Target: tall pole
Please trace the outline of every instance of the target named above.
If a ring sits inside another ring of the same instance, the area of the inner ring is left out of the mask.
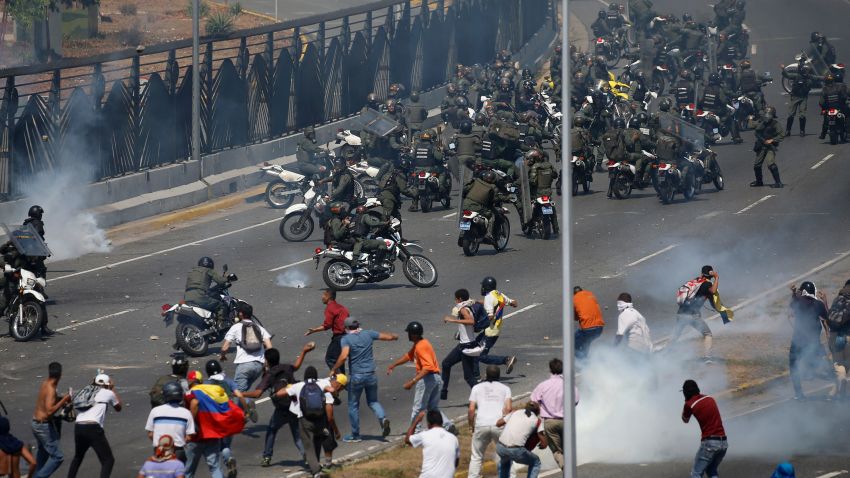
[[[278,8],[279,10],[279,0],[274,0],[275,8],[275,14],[274,16],[276,21],[279,21]]]
[[[201,139],[200,126],[200,76],[199,53],[200,44],[199,37],[199,0],[193,0],[193,23],[192,27],[193,31],[192,63],[192,160],[198,161],[201,180],[204,176],[203,164],[200,158]]]
[[[562,256],[563,292],[564,296],[562,316],[563,320],[563,338],[564,390],[564,431],[563,440],[564,462],[564,478],[575,478],[576,472],[575,393],[574,357],[573,344],[573,296],[571,276],[572,254],[572,226],[569,195],[565,195],[562,211],[562,227],[566,232],[562,239]],[[561,48],[562,92],[561,112],[571,112],[569,99],[571,72],[569,49],[569,16],[568,0],[561,0],[562,8]],[[567,114],[566,124],[562,123],[561,128],[562,133],[561,164],[565,166],[562,172],[565,176],[562,184],[569,188],[572,182],[571,160],[572,156],[570,128],[572,114]],[[553,15],[557,15],[557,10],[553,9]]]

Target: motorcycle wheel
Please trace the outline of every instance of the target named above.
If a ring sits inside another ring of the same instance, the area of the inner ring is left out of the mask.
[[[786,93],[790,94],[791,93],[792,81],[791,79],[785,76],[783,76],[781,81],[783,89],[784,89]]]
[[[359,180],[355,179],[354,180],[354,192],[355,198],[362,199],[366,198],[367,196],[365,194],[365,189],[363,185]]]
[[[188,355],[194,357],[201,357],[207,355],[209,344],[202,334],[202,330],[196,325],[192,323],[180,322],[176,329],[176,337],[177,345]]]
[[[545,240],[550,240],[552,232],[552,227],[551,220],[547,214],[542,217],[542,238]]]
[[[18,319],[17,308],[13,308],[14,312],[10,312],[12,315],[9,320],[9,333],[15,341],[22,342],[31,340],[40,330],[46,316],[46,312],[42,304],[36,300],[31,298],[25,298],[19,307],[22,309],[21,319]]]
[[[505,217],[494,226],[494,247],[496,251],[500,252],[506,249],[509,242],[510,232],[510,225],[508,219]]]
[[[695,179],[694,174],[688,173],[685,178],[685,184],[683,188],[683,196],[687,201],[692,200],[696,193]]]
[[[420,208],[423,213],[427,213],[431,211],[433,203],[433,197],[429,194],[420,195]]]
[[[664,182],[659,188],[660,198],[663,204],[670,204],[673,200],[675,192],[672,186],[669,182]]]
[[[574,177],[572,183],[572,196],[576,196],[578,192],[579,186],[579,182],[574,173]]]
[[[465,255],[471,257],[476,255],[479,249],[480,243],[474,239],[471,235],[465,235],[462,239],[462,248]]]
[[[830,145],[836,145],[838,142],[838,133],[833,131],[829,131],[829,137]]]
[[[719,191],[723,190],[725,186],[725,184],[722,176],[719,172],[715,172],[715,175],[713,181],[715,188]]]
[[[350,290],[355,286],[357,281],[350,264],[344,260],[332,260],[327,263],[323,269],[323,279],[327,286],[338,291],[345,291]]]
[[[625,177],[620,175],[616,179],[614,185],[614,195],[619,199],[626,199],[631,196],[632,188],[632,184]]]
[[[404,274],[409,281],[416,286],[422,288],[427,288],[431,287],[436,283],[438,275],[435,265],[426,257],[418,254],[411,254],[404,263],[403,268]]]
[[[299,224],[300,217],[306,212],[302,211],[298,211],[285,216],[281,222],[279,228],[279,232],[284,239],[291,242],[301,242],[310,237],[313,232],[315,225],[312,216],[308,216]]]
[[[286,182],[278,179],[271,182],[267,185],[265,196],[265,200],[270,207],[277,209],[283,209],[291,205],[299,191],[299,188],[297,183]]]

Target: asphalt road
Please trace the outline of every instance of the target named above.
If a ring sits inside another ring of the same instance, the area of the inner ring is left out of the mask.
[[[241,276],[232,293],[253,303],[256,312],[275,335],[273,341],[291,361],[304,342],[303,330],[322,321],[321,276],[309,262],[271,271],[309,258],[320,242],[318,234],[303,244],[284,243],[277,232],[279,212],[254,203],[237,211],[223,212],[166,232],[122,244],[107,254],[92,254],[73,260],[50,263],[51,325],[62,333],[46,341],[21,344],[0,337],[0,350],[7,359],[0,366],[0,396],[13,418],[13,432],[28,440],[34,394],[50,360],[61,360],[66,370],[61,386],[78,388],[91,380],[97,368],[105,368],[115,379],[119,395],[129,404],[122,413],[108,415],[105,428],[117,458],[115,476],[132,475],[150,451],[143,428],[148,409],[147,392],[153,380],[166,371],[174,331],[160,323],[160,306],[180,299],[187,270],[204,254]],[[573,200],[573,281],[596,293],[606,307],[606,321],[614,324],[616,294],[629,290],[657,338],[668,332],[673,322],[675,289],[709,262],[721,273],[724,302],[733,304],[819,265],[850,249],[848,230],[847,146],[830,146],[814,136],[788,138],[782,145],[778,159],[786,189],[747,188],[752,178],[751,133],[744,133],[745,145],[717,147],[728,187],[723,192],[706,191],[691,202],[662,205],[650,191],[637,191],[629,201],[606,200],[602,191]],[[405,235],[421,241],[440,271],[437,287],[423,290],[414,288],[400,275],[384,283],[340,294],[339,298],[367,327],[400,333],[409,320],[421,320],[441,356],[451,348],[454,328],[440,323],[456,288],[465,287],[474,293],[482,276],[493,274],[506,294],[519,300],[521,312],[509,320],[495,353],[517,353],[518,368],[507,381],[518,395],[546,377],[545,361],[560,353],[561,320],[560,241],[530,241],[514,233],[508,252],[497,255],[486,249],[479,257],[465,258],[455,243],[455,223],[448,210],[405,215]],[[809,35],[806,24],[815,24],[830,37],[838,36],[850,5],[833,0],[802,3],[750,0],[747,21],[757,48],[753,66],[778,74],[777,63],[788,60]],[[234,441],[242,476],[280,476],[282,469],[261,470],[258,465],[269,404],[260,406],[261,422]],[[394,435],[403,431],[413,393],[402,390],[402,383],[414,373],[411,367],[381,378],[381,399],[394,425]],[[654,465],[627,465],[631,476],[682,476],[687,468],[686,459]],[[773,463],[730,454],[727,476],[761,476]],[[840,470],[846,458],[821,456],[808,458],[802,449],[805,477]],[[452,384],[447,414],[463,415],[467,389],[458,369]],[[409,347],[402,341],[377,345],[378,366],[381,370]],[[274,457],[289,469],[297,469],[292,441],[281,432]],[[622,476],[623,466],[590,464],[580,467],[580,476]],[[597,1],[575,0],[570,4],[585,22],[602,6]],[[785,98],[778,83],[768,88],[767,98],[783,115]],[[374,438],[356,446],[342,445],[336,456],[369,449],[380,442]],[[326,337],[315,337],[321,346],[305,363],[322,368]],[[66,429],[63,444],[67,462],[59,473],[64,474],[73,452],[72,433]],[[374,437],[380,430],[364,409],[363,434]],[[81,470],[84,476],[94,476],[98,467],[91,452]],[[661,11],[684,12],[684,7],[669,0],[655,2]],[[290,281],[303,281],[302,288],[282,287],[275,282],[282,273]],[[763,412],[788,416],[791,404],[780,404]],[[349,432],[344,404],[338,410],[343,433]],[[593,188],[604,191],[604,176],[598,175]],[[614,331],[609,324],[602,342],[610,341]],[[700,18],[705,6],[689,10]],[[844,40],[837,39],[839,53],[846,50]],[[813,118],[810,133],[820,127]],[[844,431],[837,422],[833,435]]]

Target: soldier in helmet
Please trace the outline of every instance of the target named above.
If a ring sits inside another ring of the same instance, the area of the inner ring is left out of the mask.
[[[825,112],[832,108],[836,108],[844,114],[846,119],[848,111],[847,103],[848,97],[846,86],[842,83],[836,83],[833,73],[828,73],[825,77],[821,95],[820,104],[821,110]],[[819,139],[825,139],[828,127],[828,117],[825,113]]]
[[[708,83],[704,90],[700,103],[702,109],[716,113],[720,119],[729,128],[734,143],[741,143],[742,141],[734,115],[730,113],[727,107],[730,100],[725,88],[723,87],[720,75],[716,73],[712,73],[709,77]]]
[[[465,184],[463,188],[463,199],[462,206],[464,210],[474,211],[488,219],[487,230],[487,237],[492,239],[493,222],[493,210],[497,202],[507,202],[511,199],[500,193],[497,189],[495,184],[496,180],[496,174],[491,170],[487,170],[479,177],[474,178]]]
[[[469,118],[460,122],[459,132],[455,133],[451,140],[453,146],[454,156],[449,159],[449,165],[454,175],[459,178],[459,168],[465,166],[471,168],[481,151],[482,143],[481,137],[473,132],[473,125]]]
[[[421,131],[423,122],[427,119],[427,108],[420,103],[420,96],[418,91],[413,91],[410,95],[410,102],[404,110],[405,116],[405,122],[409,130],[409,136],[413,137]]]
[[[552,185],[558,177],[558,173],[553,166],[547,159],[545,154],[540,150],[535,148],[529,151],[525,155],[525,160],[528,167],[528,180],[530,188],[530,196],[532,200],[541,196],[552,196]],[[552,232],[557,235],[559,234],[557,218],[557,214],[552,214]]]
[[[740,70],[737,78],[736,83],[743,94],[752,99],[754,108],[757,114],[761,114],[765,106],[763,93],[761,88],[762,82],[755,70],[753,70],[750,60],[743,60],[739,66]]]
[[[31,224],[40,235],[42,239],[44,239],[45,233],[43,220],[42,219],[44,211],[42,207],[38,205],[34,205],[29,208],[28,214],[28,218],[23,221],[23,225]]]
[[[394,99],[388,99],[385,104],[386,114],[388,116],[401,125],[406,128],[406,118],[402,104],[398,100]]]
[[[425,170],[431,172],[436,171],[438,174],[441,195],[448,194],[450,187],[449,179],[443,164],[444,156],[441,148],[434,144],[434,136],[428,130],[420,134],[413,148],[413,164],[414,170]]]
[[[206,256],[199,259],[197,266],[191,269],[187,276],[184,297],[186,303],[205,309],[214,313],[220,322],[226,319],[226,305],[222,302],[218,292],[229,282],[237,280],[235,274],[229,274],[226,278],[214,270],[214,261]]]
[[[776,111],[771,105],[765,108],[761,119],[757,120],[750,120],[750,126],[754,129],[755,135],[755,143],[754,150],[756,154],[756,158],[754,166],[755,181],[750,183],[750,187],[759,187],[764,185],[762,179],[762,167],[766,163],[772,175],[775,182],[772,187],[779,188],[783,187],[780,177],[778,167],[775,162],[775,157],[779,144],[782,140],[783,136],[781,127],[776,119]]]
[[[401,202],[401,193],[412,198],[411,211],[418,211],[418,205],[419,191],[417,187],[409,186],[404,173],[405,169],[400,160],[389,163],[389,167],[383,169],[378,176],[378,185],[381,189],[378,197],[379,197],[386,218],[393,217],[397,218],[401,221],[401,215],[399,209]]]
[[[327,169],[320,155],[324,151],[317,143],[315,131],[312,125],[304,128],[302,136],[297,143],[296,156],[296,163],[300,173],[308,177],[325,173]]]
[[[811,67],[802,59],[798,63],[796,74],[791,75],[791,90],[789,100],[788,116],[786,122],[785,137],[790,136],[795,116],[799,117],[800,136],[805,136],[806,117],[808,96],[812,87],[813,79],[813,72]]]

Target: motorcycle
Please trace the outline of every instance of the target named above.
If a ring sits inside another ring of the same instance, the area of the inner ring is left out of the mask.
[[[843,143],[847,142],[847,134],[845,124],[845,116],[838,108],[830,108],[823,111],[822,114],[826,115],[829,139],[831,145],[835,145],[839,142]]]
[[[365,152],[362,145],[362,140],[357,131],[339,129],[336,135],[335,144],[340,145],[339,156],[344,158],[351,164],[352,162],[357,163],[364,159],[365,155]]]
[[[780,65],[782,73],[782,86],[786,93],[790,94],[792,89],[794,80],[799,70],[799,66],[801,61],[811,67],[815,74],[810,78],[813,89],[821,89],[823,86],[823,78],[827,73],[831,73],[838,78],[843,78],[845,71],[845,65],[840,63],[836,64],[831,64],[826,67],[820,62],[815,63],[803,51],[795,56],[795,63],[787,65]]]
[[[542,195],[532,202],[532,212],[529,224],[526,230],[526,235],[529,237],[538,236],[545,240],[550,239],[553,232],[553,219],[557,213],[554,202],[550,196],[546,195]]]
[[[590,192],[590,183],[592,179],[592,166],[584,156],[577,156],[573,155],[571,160],[572,166],[572,195],[576,196],[578,193],[579,186],[580,184],[585,195]]]
[[[716,153],[709,149],[705,149],[693,158],[697,164],[697,169],[700,173],[696,179],[697,189],[701,192],[703,184],[713,183],[717,191],[723,190],[725,185],[722,172],[716,158]]]
[[[503,251],[508,245],[510,233],[510,224],[507,217],[508,209],[496,203],[493,208],[493,232],[495,239],[486,236],[489,219],[477,212],[469,210],[464,210],[459,224],[460,236],[457,242],[466,256],[473,256],[477,254],[481,243],[492,244],[497,252]]]
[[[686,200],[691,200],[696,193],[696,182],[693,168],[689,167],[684,171],[675,164],[664,161],[658,161],[656,156],[645,151],[644,154],[654,161],[651,167],[656,178],[656,187],[659,197],[663,204],[671,204],[676,193],[681,193]],[[692,163],[693,159],[688,156],[687,161]]]
[[[300,242],[305,240],[311,236],[315,227],[314,214],[318,218],[321,228],[323,228],[327,219],[325,214],[326,202],[325,197],[318,191],[315,182],[311,180],[308,184],[308,189],[303,192],[304,202],[290,206],[286,209],[284,218],[282,220],[279,227],[279,232],[284,239],[291,242]]]
[[[697,110],[696,115],[696,124],[705,131],[705,140],[706,144],[715,144],[720,142],[725,137],[732,133],[724,122],[723,122],[718,114],[707,110]],[[723,105],[730,110],[730,115],[735,113],[734,107],[729,105]]]
[[[377,178],[380,168],[370,166],[366,160],[361,160],[357,162],[349,162],[348,164],[349,170],[352,174],[357,182],[362,186],[364,197],[374,197],[378,195],[380,191]]]
[[[606,65],[610,68],[616,66],[620,59],[622,54],[622,45],[618,39],[611,37],[598,37],[595,41],[594,50],[596,55],[604,57],[606,61]]]
[[[635,183],[636,169],[634,165],[624,162],[620,162],[609,160],[608,163],[609,179],[613,179],[613,195],[619,199],[627,199],[631,194]]]
[[[12,282],[10,289],[13,293],[3,314],[9,319],[9,334],[16,341],[23,342],[31,340],[41,329],[47,317],[46,309],[45,278],[37,277],[34,272],[23,268],[14,269],[6,263],[4,271]]]
[[[265,173],[275,178],[267,186],[265,193],[265,200],[272,208],[279,209],[289,207],[299,193],[301,188],[301,183],[305,180],[305,176],[295,172],[284,169],[283,166],[272,164],[265,162],[261,170]]]
[[[325,284],[332,289],[340,291],[351,290],[358,283],[377,283],[392,277],[395,271],[395,261],[400,259],[405,277],[414,285],[421,288],[429,288],[436,284],[438,275],[435,265],[423,255],[411,252],[412,249],[422,250],[421,246],[401,239],[400,228],[401,223],[397,218],[393,218],[389,228],[389,238],[376,238],[384,240],[389,249],[382,264],[376,263],[375,253],[362,252],[357,260],[355,268],[350,264],[354,259],[352,250],[346,250],[333,246],[326,249],[316,248],[314,258],[317,270],[321,259],[330,259],[325,265],[322,273]]]
[[[178,304],[164,304],[161,308],[161,315],[166,326],[170,326],[172,322],[177,321],[174,349],[181,350],[191,357],[201,357],[206,355],[211,344],[221,342],[229,329],[235,322],[236,313],[240,305],[247,304],[244,300],[231,297],[229,290],[233,282],[238,280],[235,274],[226,274],[227,282],[217,290],[221,300],[227,308],[227,312],[223,321],[219,323],[214,312],[197,306],[185,303],[182,299]],[[262,325],[256,317],[252,318],[258,325]],[[227,265],[222,269],[227,273]]]
[[[439,172],[424,168],[416,168],[410,175],[411,182],[419,191],[420,210],[424,213],[430,212],[434,203],[435,199],[440,201],[443,207],[447,209],[451,207],[451,197],[449,191],[442,193],[440,191],[440,185]]]

